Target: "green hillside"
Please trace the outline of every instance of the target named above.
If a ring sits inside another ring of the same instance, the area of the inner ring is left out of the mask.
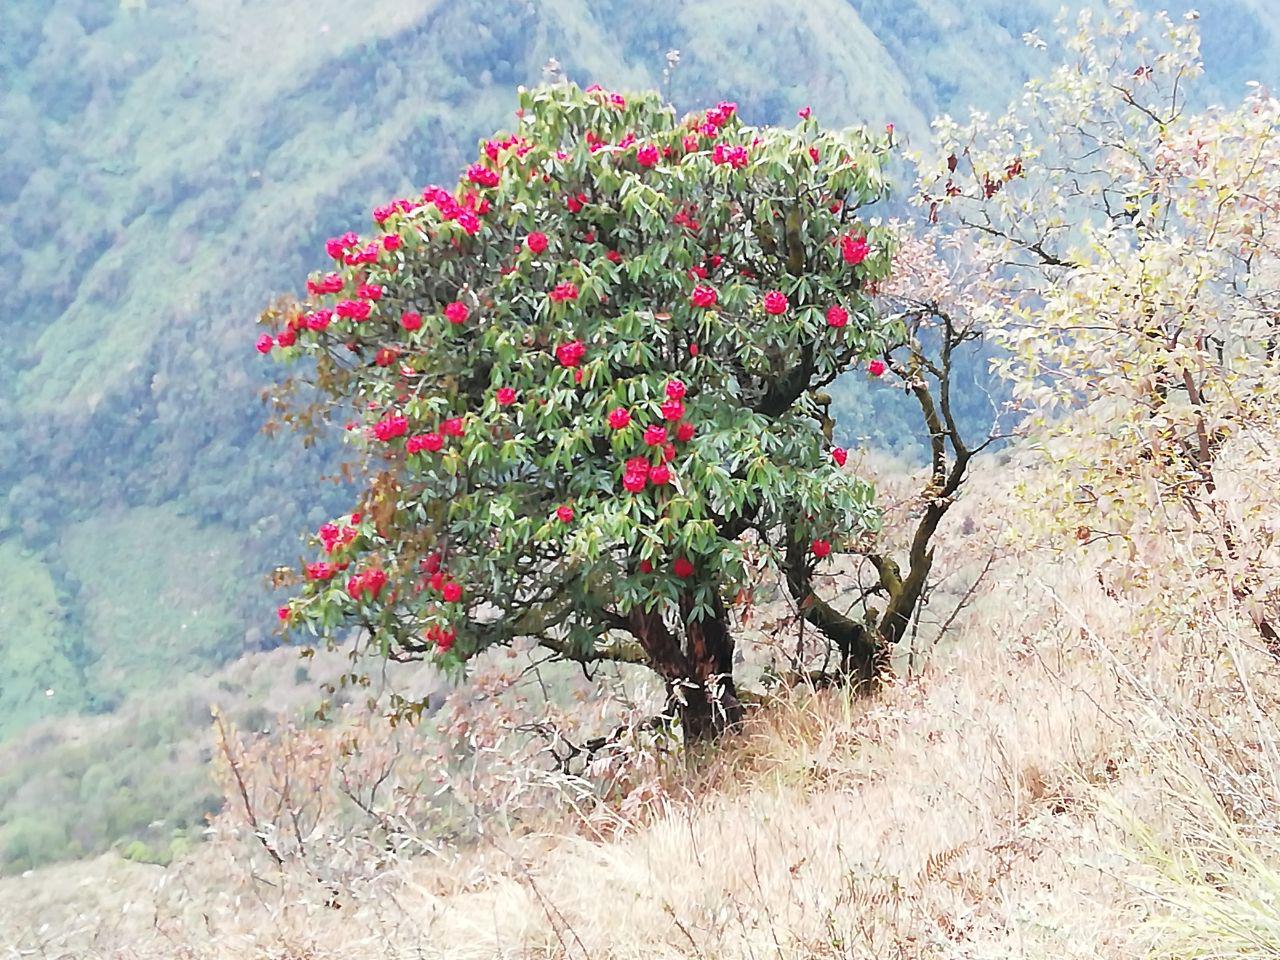
[[[252,349],[254,315],[262,304],[320,263],[323,238],[364,223],[374,202],[455,176],[481,137],[509,117],[517,84],[537,82],[551,56],[575,79],[624,88],[660,86],[668,49],[681,51],[669,93],[681,108],[735,98],[750,122],[781,122],[809,103],[826,123],[889,122],[918,140],[935,113],[998,106],[1019,86],[1038,56],[1021,35],[1049,25],[1060,0],[450,0],[306,0],[8,0],[0,10],[0,258],[9,266],[0,370],[0,740],[52,715],[103,713],[275,643],[263,572],[296,556],[298,531],[327,517],[343,492],[321,481],[327,454],[263,438],[260,390],[269,373]],[[1249,78],[1275,79],[1280,17],[1270,0],[1207,0],[1201,3],[1212,89],[1234,93]],[[846,437],[892,442],[893,413],[870,410],[853,383],[838,399]],[[90,850],[133,829],[134,816],[62,845],[54,838],[21,862]],[[74,794],[84,803],[96,796],[91,783]]]

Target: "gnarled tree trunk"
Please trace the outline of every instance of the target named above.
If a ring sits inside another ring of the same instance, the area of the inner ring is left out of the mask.
[[[693,619],[693,594],[687,593],[681,596],[680,611],[684,626],[684,644],[666,625],[658,613],[635,609],[628,617],[628,628],[644,650],[650,665],[666,682],[671,709],[679,716],[686,741],[690,743],[710,739],[742,720],[742,709],[732,676],[734,644],[730,631],[728,613],[718,595],[711,616]]]

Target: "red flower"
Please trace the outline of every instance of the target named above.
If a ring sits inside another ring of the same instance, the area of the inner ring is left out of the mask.
[[[868,365],[868,371],[871,376],[876,377],[880,377],[885,373],[887,368],[885,362],[880,359],[873,359]]]
[[[643,574],[650,574],[653,570],[653,564],[648,560],[641,560],[639,567],[639,572]]]
[[[579,293],[578,287],[573,283],[568,281],[557,284],[549,294],[551,300],[557,302],[561,302],[578,299]]]
[[[870,247],[866,238],[862,236],[843,236],[840,241],[842,256],[845,262],[851,265],[858,265],[865,261],[870,252]]]
[[[282,606],[277,609],[277,618],[283,623],[287,623],[290,617],[290,608],[287,606]]]
[[[374,568],[349,578],[347,586],[348,594],[354,599],[360,599],[361,595],[367,592],[375,599],[388,580],[385,572],[378,568]]]
[[[801,119],[806,120],[810,118],[812,112],[809,106],[801,107],[797,112],[797,114]]]
[[[619,430],[623,429],[629,425],[631,421],[631,416],[628,410],[621,407],[617,407],[608,414],[608,423],[611,428],[615,430]]]
[[[441,592],[443,600],[448,603],[455,603],[461,601],[463,594],[463,588],[455,581],[449,581],[443,585]]]
[[[691,357],[697,357],[699,353],[699,348],[697,343],[690,343],[688,350]]]
[[[694,437],[696,430],[695,425],[688,421],[683,421],[678,425],[676,435],[677,440],[681,442],[689,442]]]
[[[713,149],[713,162],[719,165],[728,165],[735,169],[740,169],[746,166],[748,162],[748,154],[746,148],[740,145],[730,147],[718,142]]]
[[[683,402],[678,399],[672,399],[663,403],[660,408],[662,417],[668,421],[678,421],[684,416],[685,410]]]
[[[374,436],[379,440],[385,442],[405,434],[408,427],[408,420],[404,415],[392,414],[374,424],[373,429]]]
[[[282,348],[291,346],[296,340],[296,332],[291,328],[282,331],[277,335],[276,340],[277,344]]]
[[[690,276],[695,279],[706,279],[708,275],[708,271],[706,267],[702,265],[697,265],[689,269]]]
[[[316,332],[326,329],[333,317],[333,311],[326,308],[306,314],[303,319],[305,324],[308,329]]]
[[[575,514],[574,510],[571,506],[563,505],[556,509],[556,515],[561,522],[567,524],[573,521]]]
[[[579,339],[556,347],[555,355],[563,367],[569,368],[578,367],[586,353],[586,347]]]
[[[332,578],[337,570],[336,565],[326,562],[316,562],[305,565],[305,575],[308,580],[313,581],[326,581]]]
[[[820,159],[820,155],[818,150],[814,147],[810,147],[808,151],[810,157],[813,163],[818,163]]]
[[[380,284],[360,284],[357,288],[357,294],[360,298],[372,301],[378,301],[383,295],[384,289]]]
[[[623,481],[623,485],[626,490],[632,493],[638,493],[644,490],[648,480],[648,474],[628,471],[624,473]]]
[[[420,313],[413,311],[406,311],[401,318],[401,325],[405,331],[415,331],[422,327],[422,317]]]
[[[457,325],[464,323],[468,318],[470,314],[470,310],[466,305],[459,301],[450,302],[445,308],[444,313],[450,323]]]
[[[659,446],[665,443],[667,438],[667,433],[666,428],[657,424],[648,426],[644,433],[644,442],[649,446]]]
[[[382,239],[382,244],[384,249],[388,252],[393,252],[399,249],[402,244],[402,239],[399,235],[393,234],[387,234]]]
[[[840,467],[842,467],[847,463],[848,453],[844,448],[837,447],[832,450],[832,460]]]
[[[776,290],[766,293],[763,299],[764,309],[771,315],[781,315],[786,313],[788,308],[788,302],[786,296],[779,291]]]
[[[331,294],[341,292],[346,284],[340,274],[330,272],[325,275],[316,285],[316,292],[322,294]]]
[[[678,380],[671,380],[666,385],[665,390],[667,397],[672,400],[681,400],[686,394],[686,387],[684,383]]]
[[[384,348],[377,351],[375,358],[375,365],[382,367],[387,367],[393,364],[398,357],[398,351],[393,348]]]
[[[691,561],[682,556],[677,558],[674,562],[673,567],[673,571],[677,577],[686,579],[693,576],[695,568]]]
[[[432,432],[411,437],[406,442],[406,449],[408,453],[413,454],[423,451],[436,452],[442,449],[444,440],[442,434]]]
[[[665,464],[661,464],[650,468],[648,478],[654,485],[663,485],[669,482],[670,478],[670,468]]]
[[[650,144],[641,147],[637,150],[636,157],[637,162],[641,167],[650,168],[656,165],[660,159],[660,154],[656,146]]]
[[[826,320],[828,325],[833,328],[842,328],[848,323],[848,313],[844,308],[837,304],[831,306],[826,313]]]
[[[526,245],[529,250],[535,254],[539,254],[545,251],[548,246],[548,238],[543,232],[532,232],[526,238]]]
[[[708,286],[699,285],[694,288],[691,296],[691,300],[694,306],[705,308],[713,306],[717,303],[718,297],[717,291],[713,288]]]
[[[495,187],[499,182],[499,176],[497,172],[490,169],[479,164],[473,164],[468,168],[467,173],[468,180],[477,185],[483,187]]]
[[[811,545],[812,552],[818,559],[822,559],[828,556],[831,551],[831,545],[826,539],[814,539]]]
[[[623,262],[623,257],[620,252],[613,250],[609,250],[606,254],[606,258],[612,263],[619,264]]]
[[[371,311],[371,304],[363,300],[356,301],[346,300],[338,303],[335,308],[335,312],[338,317],[349,319],[359,322],[367,318]]]
[[[268,334],[262,334],[257,339],[255,343],[255,347],[258,352],[264,355],[270,353],[274,345],[274,340],[272,336]]]
[[[459,417],[445,419],[441,425],[441,433],[446,436],[450,436],[459,437],[464,435],[465,431],[465,422],[463,418]]]
[[[516,403],[517,395],[515,389],[510,387],[501,387],[496,392],[495,396],[497,403],[501,406],[508,406]]]

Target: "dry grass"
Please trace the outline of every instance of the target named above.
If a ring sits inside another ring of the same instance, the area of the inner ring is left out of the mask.
[[[1265,957],[1278,951],[1276,778],[1267,761],[1279,688],[1273,663],[1219,625],[1179,637],[1148,638],[1140,630],[1143,597],[1114,597],[1087,566],[1020,557],[993,579],[927,671],[866,701],[835,691],[793,690],[757,711],[730,744],[698,764],[665,773],[663,785],[634,816],[611,815],[608,832],[594,834],[582,825],[534,835],[493,832],[476,848],[449,860],[391,856],[335,894],[296,872],[267,869],[251,877],[237,846],[214,842],[169,871],[103,860],[0,882],[0,939],[38,957],[449,958],[973,958]]]

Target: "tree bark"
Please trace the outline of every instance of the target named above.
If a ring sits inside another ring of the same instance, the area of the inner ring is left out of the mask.
[[[680,607],[687,643],[683,645],[658,614],[637,608],[627,617],[627,627],[643,648],[651,666],[663,679],[667,687],[669,704],[680,718],[686,744],[712,739],[741,720],[742,709],[732,677],[734,643],[729,628],[728,615],[721,598],[717,595],[711,616],[694,621],[692,617],[693,599],[691,592],[681,596]]]

